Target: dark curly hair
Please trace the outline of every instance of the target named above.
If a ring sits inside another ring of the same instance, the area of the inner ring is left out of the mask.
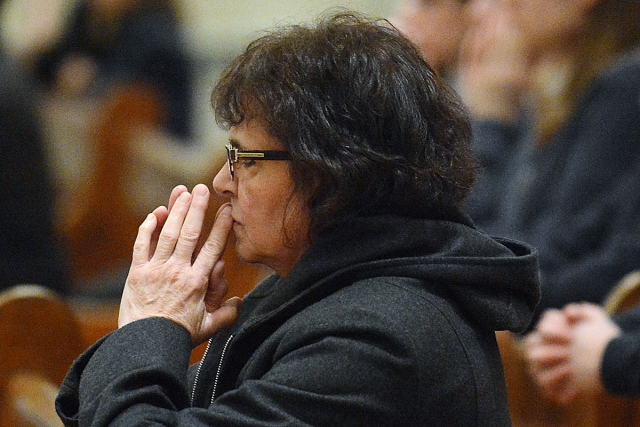
[[[235,59],[221,76],[212,92],[212,104],[218,123],[227,129],[247,119],[255,119],[291,153],[290,171],[295,187],[307,196],[311,215],[311,237],[341,225],[358,216],[386,213],[408,216],[446,218],[448,212],[455,211],[469,192],[475,180],[477,165],[470,149],[471,129],[469,119],[463,104],[446,83],[433,72],[414,45],[386,21],[369,18],[353,12],[338,10],[326,14],[314,25],[294,25],[274,30],[251,42],[245,52]]]

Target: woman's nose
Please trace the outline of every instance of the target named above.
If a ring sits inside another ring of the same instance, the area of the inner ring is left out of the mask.
[[[228,166],[224,165],[221,168],[214,178],[212,185],[215,192],[219,195],[225,197],[230,197],[232,196],[235,183],[231,178],[231,175]]]

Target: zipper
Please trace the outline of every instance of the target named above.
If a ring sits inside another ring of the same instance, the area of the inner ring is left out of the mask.
[[[209,351],[211,344],[212,339],[209,339],[201,360],[198,366],[194,380],[194,383],[191,395],[191,406],[193,407],[194,403],[195,393],[198,382],[202,367],[202,365]]]
[[[228,338],[222,350],[217,371],[216,374],[210,403],[213,404],[215,398],[221,372],[223,360],[229,345],[234,336],[232,333]]]

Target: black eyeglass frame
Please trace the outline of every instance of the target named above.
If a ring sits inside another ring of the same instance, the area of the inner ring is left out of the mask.
[[[285,151],[265,150],[242,150],[235,148],[230,144],[226,144],[225,146],[227,154],[227,164],[230,174],[232,180],[234,180],[234,164],[238,162],[241,159],[264,160],[289,160],[290,158],[289,152]]]

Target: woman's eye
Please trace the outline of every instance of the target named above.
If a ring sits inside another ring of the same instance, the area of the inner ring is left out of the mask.
[[[256,161],[255,159],[241,159],[240,162],[241,163],[243,167],[248,168],[255,165]]]

